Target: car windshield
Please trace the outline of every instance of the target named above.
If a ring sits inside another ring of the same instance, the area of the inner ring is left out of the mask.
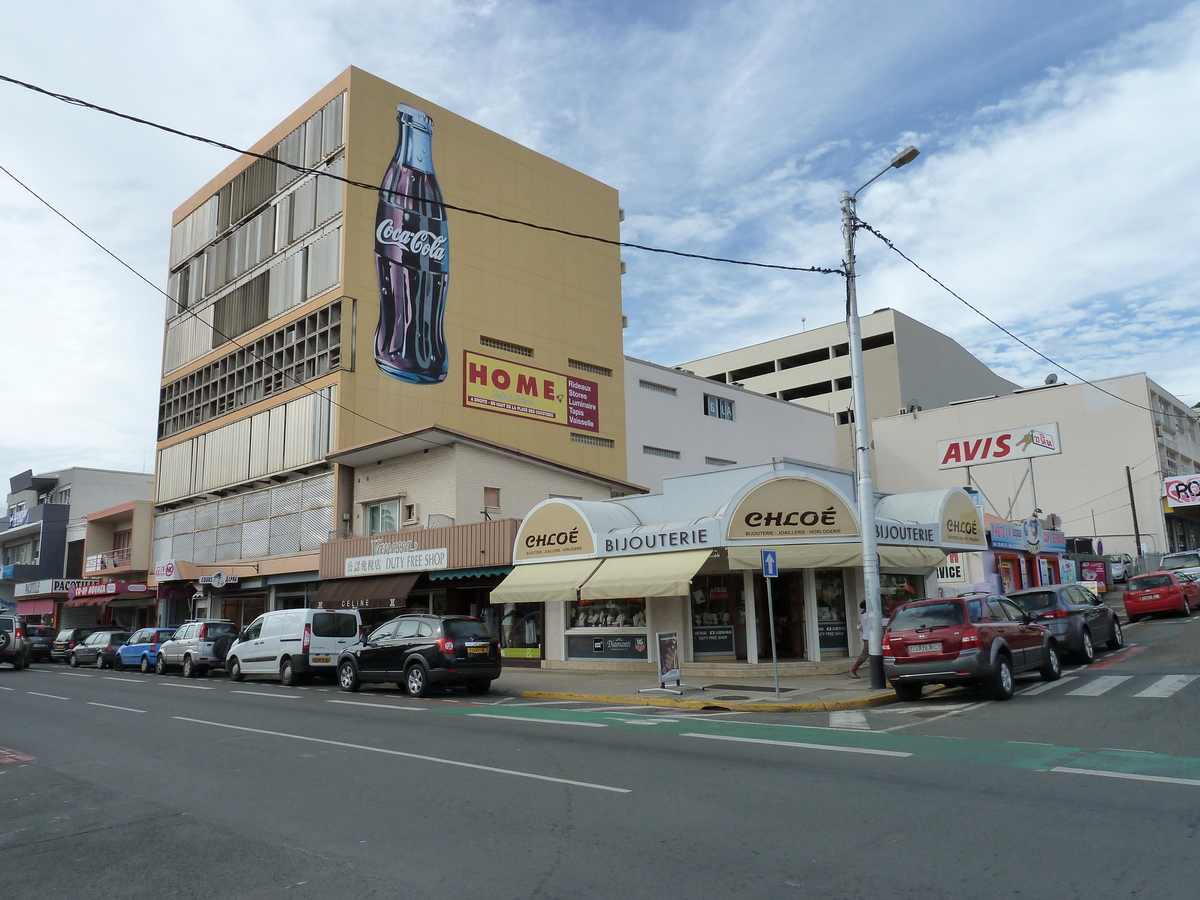
[[[468,640],[473,639],[492,640],[492,633],[485,623],[471,619],[451,619],[444,622],[445,635],[450,638]]]
[[[1164,575],[1150,575],[1133,578],[1128,584],[1128,590],[1133,591],[1137,591],[1155,588],[1170,587],[1172,583],[1170,576]]]
[[[1200,553],[1182,553],[1164,556],[1161,563],[1163,569],[1168,570],[1191,567],[1200,567]]]
[[[358,636],[359,631],[358,621],[354,615],[347,613],[329,612],[327,613],[314,613],[312,623],[312,635],[319,637],[350,638]]]
[[[1057,603],[1057,594],[1052,591],[1039,591],[1035,592],[1010,595],[1008,599],[1015,603],[1023,610],[1030,612],[1054,607]]]
[[[56,639],[62,641],[67,641],[73,638],[74,629],[65,629],[59,632]]]
[[[946,602],[904,607],[897,611],[887,630],[894,632],[934,627],[954,626],[963,624],[962,606],[955,602]]]

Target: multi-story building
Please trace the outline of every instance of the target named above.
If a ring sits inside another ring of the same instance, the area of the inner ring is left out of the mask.
[[[464,517],[485,518],[483,498],[443,503],[444,493],[418,499],[417,481],[393,474],[387,497],[370,493],[362,466],[389,466],[379,447],[389,447],[419,481],[413,457],[429,455],[465,473],[464,460],[483,446],[486,460],[522,458],[574,473],[607,496],[636,490],[626,482],[620,259],[614,246],[496,219],[514,219],[562,231],[619,238],[617,191],[360,70],[349,68],[251,148],[267,158],[241,156],[174,213],[159,427],[153,556],[165,620],[205,611],[247,621],[264,608],[307,604],[316,598],[320,548],[332,535],[368,534],[363,516],[377,515],[381,535]],[[470,475],[507,498],[520,493],[512,483]],[[448,451],[442,434],[462,443]]]
[[[10,478],[6,515],[0,522],[0,601],[17,604],[18,613],[29,620],[49,622],[58,614],[61,619],[70,587],[84,582],[86,516],[117,504],[150,499],[154,476],[147,474],[76,467],[36,474],[31,469]],[[94,611],[88,611],[86,624],[95,624]]]
[[[148,586],[148,574],[152,570],[151,555],[153,520],[153,503],[148,499],[130,501],[86,515],[83,575],[93,583],[74,586],[69,590],[70,600],[64,605],[63,615],[77,608],[89,608],[106,624],[131,630],[156,623],[156,594]]]
[[[895,414],[898,409],[931,409],[959,400],[1011,393],[1018,385],[1001,378],[950,337],[894,309],[882,309],[861,318],[866,400],[869,419]],[[718,382],[743,385],[747,389],[834,415],[839,426],[849,426],[852,421],[852,397],[847,325],[841,322],[685,363],[681,367]],[[854,468],[853,427],[837,428],[839,466]]]

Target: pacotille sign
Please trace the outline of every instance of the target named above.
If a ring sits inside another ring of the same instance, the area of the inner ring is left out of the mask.
[[[1062,453],[1058,422],[984,434],[939,441],[937,445],[939,468],[944,469],[996,463]]]
[[[593,432],[599,431],[598,399],[598,384],[594,382],[464,350],[463,405]]]

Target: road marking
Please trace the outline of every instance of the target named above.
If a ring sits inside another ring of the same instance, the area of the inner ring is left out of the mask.
[[[105,680],[109,680],[128,683],[142,684],[149,683],[144,679],[108,676],[102,676]]]
[[[1054,772],[1096,776],[1113,778],[1193,786],[1200,786],[1200,779],[1191,779],[1162,776],[1137,774],[1085,769],[1070,767],[1053,767],[1049,771]]]
[[[62,697],[62,696],[30,691],[25,692],[31,695],[44,697],[59,700],[68,700],[71,698]]]
[[[976,703],[956,705],[945,712],[938,715],[926,717],[918,721],[910,722],[895,726],[881,730],[889,733],[928,723],[946,717],[956,716],[983,706],[987,705],[987,701],[976,702]]]
[[[557,720],[496,714],[478,713],[468,713],[468,717],[480,717],[516,721],[531,722],[543,724],[566,725],[574,726],[604,728],[609,726],[603,723]]]
[[[1169,675],[1161,678],[1148,688],[1135,694],[1134,697],[1143,698],[1168,698],[1195,680],[1200,676],[1194,675]]]
[[[67,671],[61,671],[56,674],[78,677],[94,677],[92,673],[77,672]]]
[[[0,686],[0,690],[11,691],[15,691],[16,689],[9,687]]]
[[[1055,688],[1064,686],[1071,682],[1079,680],[1077,676],[1065,676],[1056,681],[1047,682],[1016,692],[1022,695],[1029,696],[1040,694]]]
[[[1122,662],[1139,653],[1144,652],[1150,648],[1143,646],[1131,646],[1124,650],[1106,658],[1099,662],[1095,662],[1091,664],[1090,668],[1095,669],[1103,669],[1112,667],[1116,663]]]
[[[285,694],[262,691],[246,690],[232,690],[228,693],[280,698],[289,699],[300,699],[300,695],[290,694]]]
[[[575,704],[581,701],[569,700],[546,700],[544,701],[535,701],[525,702],[520,705],[523,707],[530,707],[569,704]]]
[[[1090,697],[1099,696],[1116,687],[1126,681],[1130,680],[1132,676],[1101,676],[1072,691],[1068,692],[1067,696],[1085,696]]]
[[[89,701],[88,705],[136,713],[145,713],[145,710],[131,708]]]
[[[206,690],[214,690],[215,688],[211,686],[198,685],[167,681],[160,681],[159,684],[163,686],[169,686],[183,688]]]
[[[842,711],[831,711],[829,715],[829,724],[831,728],[837,729],[860,730],[870,730],[866,715],[862,710],[844,710]]]
[[[685,733],[680,736],[714,740],[768,745],[802,749],[820,750],[892,757],[906,758],[914,755],[909,752],[905,752],[820,744],[773,740],[697,733]]]
[[[23,754],[11,749],[0,747],[0,764],[22,763],[26,762],[35,761],[35,757]]]
[[[344,705],[351,705],[374,708],[391,710],[412,711],[427,711],[429,707],[408,707],[386,704],[373,703],[360,701],[338,700],[328,700],[325,702]]]
[[[633,792],[629,789],[526,772],[396,750],[300,735],[176,716],[176,720],[269,736],[279,737],[388,755],[523,778],[624,794]]]

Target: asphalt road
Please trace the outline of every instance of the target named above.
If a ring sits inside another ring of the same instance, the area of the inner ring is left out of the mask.
[[[1200,626],[1193,620],[1152,620],[1127,629],[1128,647],[1049,685],[1024,679],[1013,702],[990,703],[976,690],[941,691],[919,702],[857,712],[813,714],[722,714],[445,695],[416,701],[382,688],[347,695],[322,682],[288,690],[276,684],[100,672],[40,664],[26,671],[0,670],[0,898],[90,897],[715,898],[1194,898],[1200,881],[1200,744],[1194,724],[1200,712]]]

